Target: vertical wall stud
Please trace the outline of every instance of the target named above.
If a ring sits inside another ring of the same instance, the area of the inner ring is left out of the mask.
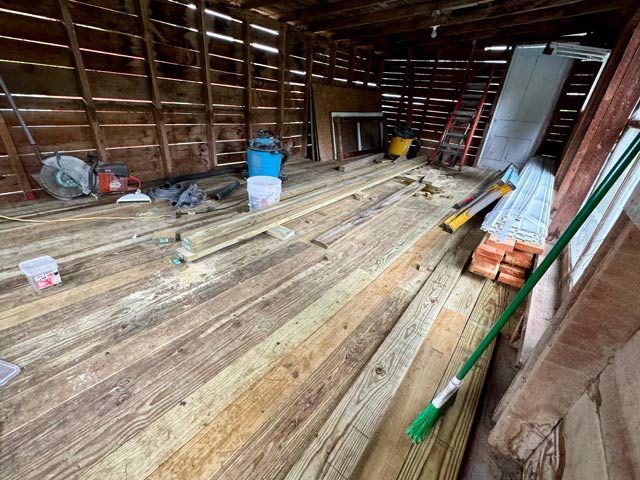
[[[163,173],[163,177],[169,177],[172,172],[172,160],[168,141],[168,137],[162,109],[161,98],[157,78],[155,62],[155,54],[150,26],[149,13],[149,0],[138,0],[137,5],[144,43],[147,74],[148,83],[151,96],[151,107],[156,133],[158,140]]]
[[[352,87],[353,83],[356,58],[356,49],[352,46],[349,51],[349,60],[347,76],[347,87]]]
[[[306,50],[305,72],[304,103],[302,132],[302,148],[304,157],[307,158],[309,138],[309,124],[311,96],[311,85],[313,65],[314,46],[311,35],[307,35],[306,40],[306,45],[305,52]]]
[[[410,49],[408,53],[405,65],[405,74],[403,77],[403,82],[401,92],[400,100],[396,116],[396,125],[400,123],[400,119],[404,109],[405,109],[406,98],[407,96],[408,83],[414,81],[410,77],[410,67],[412,59],[413,51]]]
[[[212,82],[211,75],[209,49],[209,39],[207,35],[206,4],[206,0],[199,0],[197,6],[198,12],[199,48],[200,52],[201,74],[203,86],[203,97],[205,106],[206,126],[206,133],[209,153],[208,170],[214,169],[218,166],[216,146],[215,123],[215,118],[213,108],[213,97],[211,84]]]
[[[441,51],[442,50],[438,49],[435,60],[433,64],[429,81],[424,108],[424,110],[419,129],[418,133],[418,137],[420,140],[422,146],[422,137],[424,126],[425,121],[428,114],[429,102],[431,96],[434,83],[434,77],[435,77],[440,58]]]
[[[75,71],[84,103],[87,117],[90,125],[92,137],[100,158],[104,161],[108,159],[105,139],[98,122],[97,113],[91,93],[90,86],[83,59],[80,49],[72,17],[68,7],[68,0],[58,0],[61,16],[68,38],[74,61]]]
[[[385,61],[383,57],[379,56],[377,58],[377,65],[376,76],[375,81],[377,90],[380,90],[384,73]]]
[[[409,80],[407,108],[406,118],[406,122],[409,127],[413,126],[412,125],[414,102],[415,73],[415,64],[412,58],[408,60],[407,69],[407,76]]]
[[[335,42],[331,42],[330,53],[329,63],[328,78],[328,82],[330,85],[334,84],[335,74],[336,54],[337,48]]]
[[[278,48],[279,53],[278,64],[278,77],[277,110],[276,114],[277,134],[282,138],[283,132],[285,95],[287,66],[286,48],[287,42],[287,33],[288,29],[287,24],[283,24],[279,29]]]
[[[372,68],[373,62],[373,57],[370,53],[366,59],[364,72],[363,79],[363,86],[365,89],[370,87],[369,86],[370,72]]]
[[[21,189],[22,189],[27,200],[35,200],[35,199],[30,182],[20,158],[13,139],[2,115],[0,113],[0,139],[4,145],[9,157],[11,167],[16,176]]]
[[[252,86],[252,59],[250,25],[248,14],[244,14],[242,21],[243,59],[243,72],[245,81],[244,102],[245,138],[248,142],[252,135],[252,107],[253,103]]]

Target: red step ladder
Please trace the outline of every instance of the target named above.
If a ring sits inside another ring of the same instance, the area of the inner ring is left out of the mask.
[[[457,166],[459,171],[464,163],[475,131],[477,127],[491,83],[494,72],[494,67],[492,67],[486,82],[474,82],[475,72],[470,76],[461,93],[445,126],[437,147],[430,157],[430,163],[450,167]]]

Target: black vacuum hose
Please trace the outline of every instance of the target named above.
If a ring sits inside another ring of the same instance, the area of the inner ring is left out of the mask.
[[[177,183],[204,178],[228,174],[239,173],[243,171],[247,167],[240,166],[235,167],[230,167],[222,168],[206,172],[194,174],[188,174],[174,177],[167,182],[168,185],[172,185]]]

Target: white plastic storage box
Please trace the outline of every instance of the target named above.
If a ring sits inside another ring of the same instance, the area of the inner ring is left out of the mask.
[[[19,268],[26,276],[34,290],[38,292],[47,288],[61,283],[61,278],[58,269],[58,264],[51,256],[42,256],[19,263]]]

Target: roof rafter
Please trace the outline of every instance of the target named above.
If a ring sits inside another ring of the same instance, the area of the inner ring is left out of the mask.
[[[587,15],[618,10],[628,5],[627,0],[612,0],[605,2],[599,0],[581,1],[576,4],[571,3],[561,6],[557,5],[536,10],[536,14],[531,16],[532,11],[522,11],[518,13],[501,14],[491,17],[486,17],[481,21],[475,17],[463,23],[446,23],[439,25],[438,36],[448,33],[457,34],[466,33],[488,29],[498,29],[504,27],[527,25],[534,23],[558,21],[567,18],[572,18]],[[341,36],[335,36],[334,40],[349,40],[358,44],[368,44],[372,39],[380,36],[381,31],[387,39],[399,34],[407,34],[406,39],[421,40],[428,34],[433,25],[430,20],[419,24],[390,26],[386,28],[355,30]]]

